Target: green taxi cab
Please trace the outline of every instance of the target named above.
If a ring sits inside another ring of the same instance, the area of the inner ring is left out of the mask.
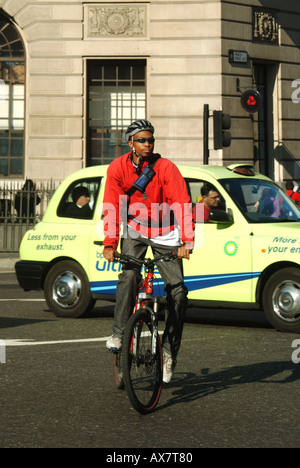
[[[201,203],[201,187],[208,182],[219,194],[220,200],[218,208],[211,212],[207,223],[201,221],[195,223],[195,248],[189,261],[184,260],[185,283],[188,289],[190,303],[205,308],[213,307],[263,310],[270,323],[279,330],[296,333],[300,332],[300,211],[291,199],[272,180],[254,171],[250,166],[237,164],[228,167],[206,166],[178,166],[186,182],[193,204]],[[67,177],[61,184],[50,201],[42,221],[26,233],[20,245],[20,261],[16,263],[16,273],[20,286],[25,290],[43,290],[50,310],[59,317],[79,317],[93,308],[97,299],[114,300],[117,281],[121,266],[117,263],[108,263],[103,256],[103,198],[107,166],[97,166],[83,169]],[[72,210],[74,190],[83,187],[89,191],[89,210]],[[164,296],[162,281],[157,272],[157,291]]]

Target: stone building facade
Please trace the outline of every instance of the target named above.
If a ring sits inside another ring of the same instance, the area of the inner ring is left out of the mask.
[[[101,2],[77,0],[0,0],[0,180],[61,180],[79,168],[96,164],[105,164],[126,150],[123,131],[132,119],[147,117],[156,127],[156,151],[178,163],[198,165],[204,162],[204,105],[209,109],[208,128],[209,164],[222,165],[237,162],[251,162],[260,171],[281,182],[290,178],[300,182],[300,137],[298,129],[300,120],[300,2],[296,0],[183,0],[109,1]],[[222,149],[214,149],[213,114],[218,109],[231,116],[231,145]],[[264,102],[257,113],[246,112],[241,105],[241,94],[248,89],[259,90]]]

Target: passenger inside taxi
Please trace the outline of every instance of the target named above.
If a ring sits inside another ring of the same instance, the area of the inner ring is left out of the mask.
[[[220,200],[220,196],[218,192],[213,185],[207,183],[202,186],[201,191],[201,198],[199,202],[194,206],[193,211],[193,215],[195,222],[202,222],[206,223],[209,222],[209,215],[211,211],[219,207]],[[198,210],[200,204],[204,205]],[[198,204],[198,208],[197,207]]]
[[[92,211],[89,205],[90,199],[90,195],[89,191],[86,187],[80,186],[74,189],[72,193],[72,197],[73,203],[68,204],[66,211],[66,215],[69,215],[79,217],[88,218],[92,215]]]

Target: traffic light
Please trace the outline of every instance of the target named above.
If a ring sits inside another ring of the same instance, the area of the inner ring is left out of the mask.
[[[215,150],[230,146],[231,142],[231,134],[228,130],[230,129],[231,125],[231,118],[229,114],[225,114],[221,111],[213,111],[214,131],[214,148]]]
[[[256,90],[251,89],[246,91],[242,94],[241,100],[241,104],[243,108],[246,112],[253,113],[257,112],[260,108],[262,104],[262,97],[260,93]]]

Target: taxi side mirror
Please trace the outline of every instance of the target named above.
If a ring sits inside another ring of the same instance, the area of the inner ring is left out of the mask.
[[[209,221],[213,223],[220,224],[233,224],[233,216],[231,210],[228,212],[226,212],[222,210],[214,210],[209,213]]]

